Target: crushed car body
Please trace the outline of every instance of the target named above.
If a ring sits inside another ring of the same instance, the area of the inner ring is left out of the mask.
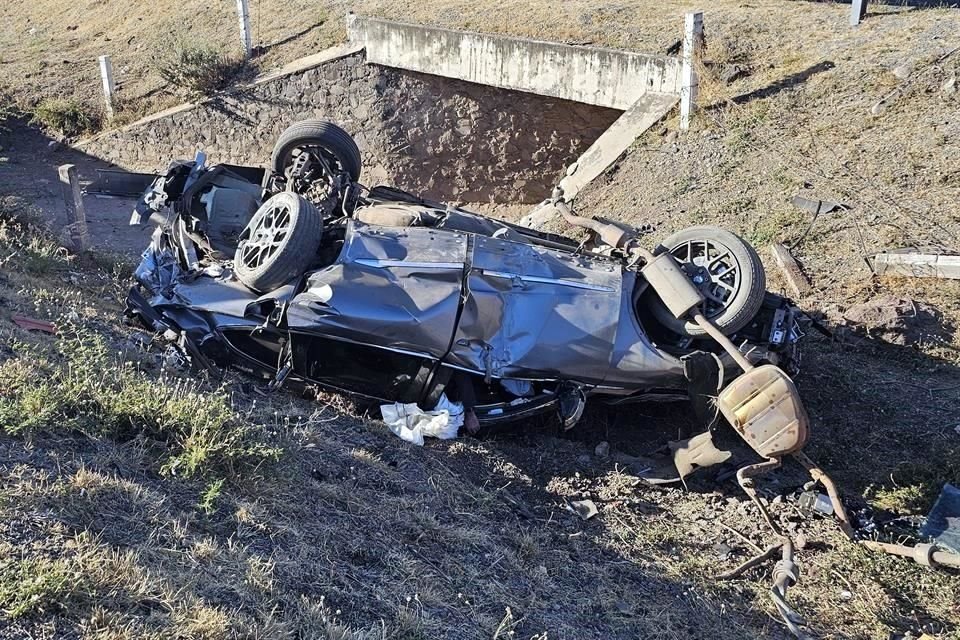
[[[729,357],[705,335],[664,319],[666,311],[629,255],[598,243],[542,233],[385,187],[364,188],[359,184],[359,153],[345,132],[326,122],[296,124],[279,140],[268,169],[222,165],[206,167],[202,153],[193,162],[176,162],[140,199],[132,223],[151,218],[159,225],[137,271],[128,302],[129,313],[156,331],[174,331],[187,356],[201,364],[232,365],[278,382],[297,380],[388,402],[414,402],[431,409],[446,390],[468,397],[480,425],[508,421],[555,409],[568,427],[578,419],[587,397],[613,403],[691,398],[691,387],[715,394],[733,369]],[[761,266],[751,247],[729,232],[703,226],[659,247],[674,254],[705,295],[712,318],[733,318],[724,328],[752,362],[774,362],[789,370],[796,362],[796,311],[788,300],[765,292]],[[715,353],[715,367],[689,367],[690,354]]]

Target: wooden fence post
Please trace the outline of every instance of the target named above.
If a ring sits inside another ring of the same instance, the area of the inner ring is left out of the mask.
[[[89,241],[83,200],[75,165],[65,164],[58,167],[59,179],[65,206],[67,225],[65,229],[68,235],[73,250],[77,252],[86,250],[89,246]]]
[[[695,108],[695,104],[698,92],[698,77],[695,67],[695,61],[699,59],[700,51],[703,35],[703,12],[695,12],[685,14],[685,23],[682,52],[681,88],[680,93],[681,100],[680,107],[680,128],[684,131],[689,129],[692,113]]]
[[[237,8],[239,19],[241,42],[244,54],[244,59],[249,59],[252,54],[252,44],[250,26],[248,0],[237,0]]]
[[[104,55],[98,57],[100,71],[106,107],[106,113],[108,118],[112,118],[114,114],[113,96],[115,89],[112,64],[109,56]]]

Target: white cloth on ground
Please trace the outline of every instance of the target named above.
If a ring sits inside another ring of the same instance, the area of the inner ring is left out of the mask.
[[[439,401],[432,411],[425,411],[414,403],[398,403],[382,405],[380,408],[383,420],[391,431],[403,440],[418,445],[423,445],[424,437],[432,437],[440,439],[451,439],[456,437],[459,429],[464,424],[464,406],[460,403],[451,402],[445,394],[441,394]]]

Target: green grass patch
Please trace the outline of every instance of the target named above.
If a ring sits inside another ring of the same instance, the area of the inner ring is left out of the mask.
[[[164,445],[161,466],[162,473],[189,477],[210,474],[236,475],[247,469],[278,458],[281,450],[265,442],[266,426],[252,422],[234,408],[229,394],[224,389],[206,389],[197,381],[165,374],[155,377],[142,370],[138,362],[126,359],[108,344],[103,335],[67,322],[59,324],[59,334],[50,353],[38,345],[12,344],[17,356],[0,364],[0,426],[10,435],[50,432],[77,431],[92,437],[103,437],[124,441],[142,435]]]
[[[46,129],[54,131],[68,137],[75,137],[98,130],[101,124],[102,117],[100,111],[85,103],[72,99],[55,98],[42,100],[34,109],[31,122],[38,124]]]
[[[158,41],[155,51],[154,65],[158,73],[169,85],[172,92],[192,101],[200,101],[229,86],[242,77],[248,69],[246,62],[240,58],[226,52],[218,45],[198,40],[189,34],[174,31]]]

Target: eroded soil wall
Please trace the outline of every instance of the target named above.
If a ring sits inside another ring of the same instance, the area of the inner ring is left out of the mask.
[[[103,135],[83,145],[83,150],[136,171],[161,171],[173,159],[190,158],[198,148],[206,152],[211,163],[260,164],[267,162],[275,139],[291,123],[308,118],[333,119],[355,137],[365,160],[361,182],[371,185],[384,182],[431,197],[462,202],[536,202],[546,197],[564,171],[619,115],[620,111],[366,64],[359,53],[228,94],[200,106]]]

